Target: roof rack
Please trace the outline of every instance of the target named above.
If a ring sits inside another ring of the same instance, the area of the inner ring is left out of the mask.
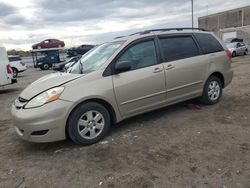
[[[195,28],[189,27],[191,28],[187,27],[182,27],[184,28],[170,28],[154,29],[148,30],[137,32],[129,35],[127,36],[132,36],[138,34],[142,35],[144,34],[148,34],[152,32],[154,32],[163,31],[161,32],[167,31],[178,30],[176,31],[191,30],[205,31],[209,31],[203,28]],[[113,39],[117,39],[125,37],[126,36],[119,36],[117,37],[116,37]]]
[[[126,36],[119,36],[117,37],[113,38],[116,39],[117,39],[125,37]]]
[[[206,29],[200,28],[190,28],[186,27],[184,28],[169,28],[155,29],[147,30],[139,32],[134,33],[130,35],[130,36],[138,34],[142,35],[144,34],[148,34],[152,32],[163,31],[161,32],[167,31],[178,30],[176,31],[191,30],[196,30],[203,31],[207,31]]]

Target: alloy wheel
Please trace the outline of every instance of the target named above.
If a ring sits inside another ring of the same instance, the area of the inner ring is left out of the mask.
[[[208,96],[210,99],[210,100],[214,101],[218,99],[220,96],[221,89],[219,84],[218,82],[214,80],[215,81],[210,82],[208,89]]]
[[[77,129],[80,136],[86,139],[93,139],[99,136],[104,128],[105,122],[103,115],[100,112],[92,110],[90,111],[88,111],[81,116],[78,122]]]

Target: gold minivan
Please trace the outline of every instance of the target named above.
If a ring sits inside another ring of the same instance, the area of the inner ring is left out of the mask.
[[[199,98],[204,103],[210,105],[215,104],[220,100],[223,89],[232,81],[233,73],[231,66],[231,53],[215,35],[201,29],[178,29],[163,29],[149,30],[122,37],[118,37],[112,41],[97,46],[91,50],[69,69],[68,73],[53,73],[39,79],[27,87],[14,102],[11,112],[16,131],[21,138],[34,142],[48,142],[62,140],[68,137],[78,144],[92,144],[97,142],[107,134],[111,124],[119,122],[127,118],[156,109],[193,98]]]

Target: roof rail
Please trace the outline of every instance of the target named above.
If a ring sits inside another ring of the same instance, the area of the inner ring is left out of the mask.
[[[126,36],[119,36],[117,37],[113,38],[116,39],[117,39],[125,37]]]
[[[191,28],[185,27],[183,28],[169,28],[155,29],[147,30],[139,32],[134,33],[130,35],[130,36],[138,34],[143,35],[143,34],[147,34],[152,32],[163,31],[161,32],[167,31],[178,30],[176,31],[191,30],[196,30],[203,31],[207,31],[206,29],[200,28]]]

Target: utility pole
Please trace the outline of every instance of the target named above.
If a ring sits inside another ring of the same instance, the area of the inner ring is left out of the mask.
[[[192,16],[192,28],[194,28],[194,18],[193,15],[194,17],[193,10],[193,0],[191,0],[191,4]]]

